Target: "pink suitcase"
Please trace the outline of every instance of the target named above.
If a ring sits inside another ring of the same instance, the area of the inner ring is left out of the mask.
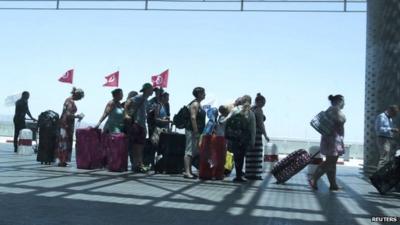
[[[76,129],[76,161],[78,169],[96,169],[104,167],[105,158],[105,154],[103,149],[101,146],[101,130],[93,128],[86,128],[82,129]]]
[[[283,184],[292,177],[298,173],[308,165],[320,152],[320,151],[316,152],[314,155],[310,156],[310,155],[307,151],[303,149],[300,149],[296,151],[291,153],[286,157],[277,163],[273,168],[271,172],[272,174],[276,179],[278,184]]]
[[[123,133],[117,133],[115,134],[104,134],[102,143],[106,154],[107,162],[107,169],[112,172],[122,172],[127,171],[128,167],[128,157],[127,140],[128,142],[126,135]]]

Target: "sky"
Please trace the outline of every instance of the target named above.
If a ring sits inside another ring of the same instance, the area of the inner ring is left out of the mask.
[[[126,94],[132,90],[138,91],[144,82],[149,82],[151,75],[170,69],[169,88],[172,115],[193,99],[191,92],[194,87],[201,86],[206,89],[207,98],[205,102],[215,99],[215,105],[229,103],[246,93],[254,97],[259,91],[268,99],[264,111],[267,117],[266,126],[269,137],[319,140],[319,134],[310,127],[309,123],[313,116],[329,107],[328,94],[344,94],[346,104],[344,111],[347,117],[345,139],[349,142],[363,142],[366,29],[366,13],[261,13],[239,12],[176,12],[140,11],[0,11],[0,60],[1,64],[0,115],[13,115],[15,108],[4,106],[4,99],[9,95],[26,90],[32,94],[29,103],[32,114],[36,117],[43,111],[50,109],[60,113],[65,99],[70,96],[72,85],[61,83],[57,81],[68,69],[75,69],[74,86],[85,90],[85,98],[77,103],[78,111],[86,115],[84,122],[96,123],[102,114],[106,104],[111,98],[111,88],[102,87],[107,74],[120,70],[120,86]]]

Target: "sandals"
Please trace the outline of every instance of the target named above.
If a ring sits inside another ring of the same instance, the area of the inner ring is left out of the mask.
[[[60,163],[62,162],[58,163],[58,167],[66,167],[67,165],[67,163],[63,162],[65,163]]]
[[[134,172],[139,173],[145,173],[149,172],[149,169],[147,167],[143,166],[138,166],[140,167],[136,167],[134,170]]]
[[[248,180],[262,180],[264,179],[260,176],[246,176],[244,177]]]
[[[183,178],[188,179],[197,179],[197,176],[196,176],[192,174],[188,175],[189,174],[184,174]]]
[[[332,186],[328,189],[331,191],[340,191],[342,188],[336,185],[337,186]]]
[[[245,183],[248,181],[242,177],[235,177],[232,181],[235,183]]]

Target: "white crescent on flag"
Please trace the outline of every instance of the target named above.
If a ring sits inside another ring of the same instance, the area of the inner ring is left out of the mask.
[[[119,77],[119,71],[117,71],[113,73],[108,75],[109,76],[105,76],[106,82],[103,86],[108,87],[118,87]]]
[[[156,80],[156,84],[159,85],[161,85],[163,82],[163,77],[161,76],[157,76]]]
[[[114,82],[115,78],[116,77],[112,76],[110,77],[109,77],[107,82],[109,83]]]
[[[151,76],[151,80],[153,85],[153,87],[157,87],[166,88],[168,83],[168,70],[167,70],[162,73],[158,75],[155,75]]]

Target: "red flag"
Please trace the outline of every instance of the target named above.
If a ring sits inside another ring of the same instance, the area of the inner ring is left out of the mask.
[[[63,76],[58,79],[60,82],[67,83],[71,83],[72,85],[73,81],[73,76],[74,70],[72,69],[70,70],[68,70]]]
[[[151,77],[152,81],[153,87],[157,87],[166,88],[168,84],[168,81],[169,71],[167,68],[167,70],[158,75],[155,75]]]
[[[105,77],[107,81],[103,86],[110,87],[118,87],[119,83],[119,71],[117,71]]]

